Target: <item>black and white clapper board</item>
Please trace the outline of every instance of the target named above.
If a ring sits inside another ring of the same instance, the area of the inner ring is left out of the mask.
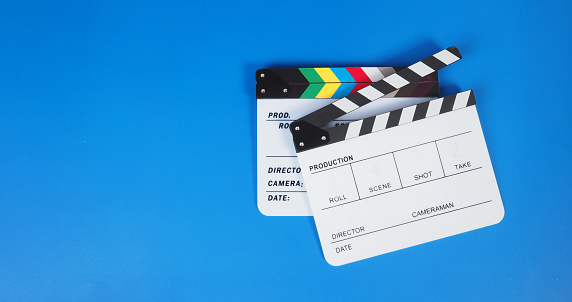
[[[292,122],[290,128],[325,258],[331,265],[341,265],[476,229],[500,222],[505,214],[475,105],[475,97],[472,90],[406,107],[339,126],[326,129],[319,128],[337,118],[461,59],[461,55],[457,48],[450,47],[364,88]]]

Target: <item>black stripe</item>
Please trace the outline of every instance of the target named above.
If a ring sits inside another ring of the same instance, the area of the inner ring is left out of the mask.
[[[375,116],[371,116],[373,117],[369,117],[363,120],[360,131],[359,135],[361,136],[362,135],[371,133],[372,131],[375,119]]]
[[[442,105],[440,110],[440,114],[443,113],[448,112],[452,110],[455,102],[456,95],[450,95],[443,98],[443,100]]]
[[[388,94],[396,90],[396,88],[391,85],[383,80],[381,80],[377,82],[372,84],[371,86],[376,89],[380,91],[385,95],[386,94]]]
[[[387,128],[395,127],[395,126],[399,125],[400,117],[401,117],[402,109],[396,109],[398,110],[391,111],[389,115],[386,127]]]
[[[282,91],[278,91],[283,95],[280,97],[276,97],[279,98],[299,98],[303,94],[310,84],[291,84],[289,87],[287,94]]]
[[[427,102],[421,103],[417,105],[414,113],[413,120],[414,121],[419,120],[425,118],[428,110],[429,105],[429,101]]]
[[[345,97],[360,107],[371,102],[370,100],[361,94],[357,92],[355,92]]]
[[[274,69],[270,69],[266,71],[274,72],[278,77],[287,82],[292,84],[303,83],[309,83],[308,81],[301,72],[298,68],[278,68]]]
[[[330,141],[327,143],[329,144],[345,140],[345,139],[349,125],[350,124],[343,124],[338,126],[327,129],[326,130],[329,134]]]
[[[274,85],[266,83],[256,83],[256,95],[257,99],[280,98],[299,98],[303,93],[309,84],[291,85],[286,83],[282,83],[282,85]],[[264,89],[264,93],[262,93],[262,89]],[[286,89],[286,92],[283,90]]]
[[[305,116],[300,119],[318,127],[322,126],[327,123],[347,113],[332,104],[326,106]]]
[[[408,68],[406,68],[396,73],[400,76],[409,82],[414,82],[418,81],[421,77],[410,69]]]
[[[439,60],[433,56],[431,56],[423,60],[422,61],[422,62],[434,70],[438,70],[445,67],[447,65]]]
[[[459,50],[455,47],[453,46],[448,48],[447,49],[447,50],[460,59],[462,59],[462,55],[461,55]]]
[[[476,104],[476,100],[474,95],[473,90],[470,90],[470,93],[468,101],[466,107],[471,106]]]

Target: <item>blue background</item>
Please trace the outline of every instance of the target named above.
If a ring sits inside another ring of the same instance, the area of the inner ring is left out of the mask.
[[[569,1],[301,1],[203,2],[181,1],[1,1],[0,7],[0,301],[178,301],[201,300],[375,300],[379,301],[466,300],[558,301],[572,299],[571,140],[572,134],[570,90],[572,7]],[[312,217],[264,217],[256,207],[255,72],[257,68],[312,66],[405,66],[453,44],[459,48],[465,59],[441,72],[441,95],[475,89],[481,121],[507,214],[500,224],[340,267],[331,267],[323,258]]]

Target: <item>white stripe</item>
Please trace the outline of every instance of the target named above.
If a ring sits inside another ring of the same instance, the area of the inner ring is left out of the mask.
[[[359,106],[355,104],[345,97],[341,99],[333,103],[331,103],[343,111],[347,113],[359,108]]]
[[[373,132],[385,129],[387,124],[387,121],[389,116],[389,112],[382,114],[375,117],[374,123],[372,128],[372,132]]]
[[[413,121],[414,114],[416,107],[417,106],[410,106],[402,109],[402,112],[400,118],[399,125],[406,124],[404,123],[409,123]]]
[[[459,93],[456,95],[454,105],[452,110],[455,110],[466,107],[469,99],[470,94],[471,90]]]
[[[355,121],[348,124],[348,127],[347,132],[345,138],[346,140],[352,138],[359,136],[360,130],[361,130],[361,126],[363,122],[363,120],[357,120],[359,121]]]
[[[429,102],[429,104],[427,112],[426,117],[429,117],[437,115],[440,113],[441,105],[442,107],[443,98],[438,98],[440,99],[436,99]]]
[[[434,55],[433,56],[439,60],[447,65],[448,65],[459,60],[459,58],[447,50],[445,49]]]
[[[411,70],[416,73],[420,76],[423,77],[433,72],[434,70],[422,62],[420,61],[408,67]]]
[[[368,99],[372,101],[377,99],[383,96],[384,94],[371,86],[367,86],[357,91],[359,93]]]
[[[370,79],[372,82],[376,82],[384,78],[384,76],[381,72],[377,67],[362,67],[362,69]]]
[[[386,78],[385,77],[385,81],[391,85],[396,88],[400,88],[410,83],[410,82],[406,80],[397,74],[393,74]]]

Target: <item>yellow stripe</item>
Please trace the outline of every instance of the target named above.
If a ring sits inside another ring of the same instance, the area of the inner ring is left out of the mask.
[[[331,98],[341,84],[342,83],[326,83],[322,89],[320,91],[316,97],[317,98]]]
[[[325,83],[339,83],[340,81],[335,75],[330,68],[314,68],[315,70],[319,75]]]

